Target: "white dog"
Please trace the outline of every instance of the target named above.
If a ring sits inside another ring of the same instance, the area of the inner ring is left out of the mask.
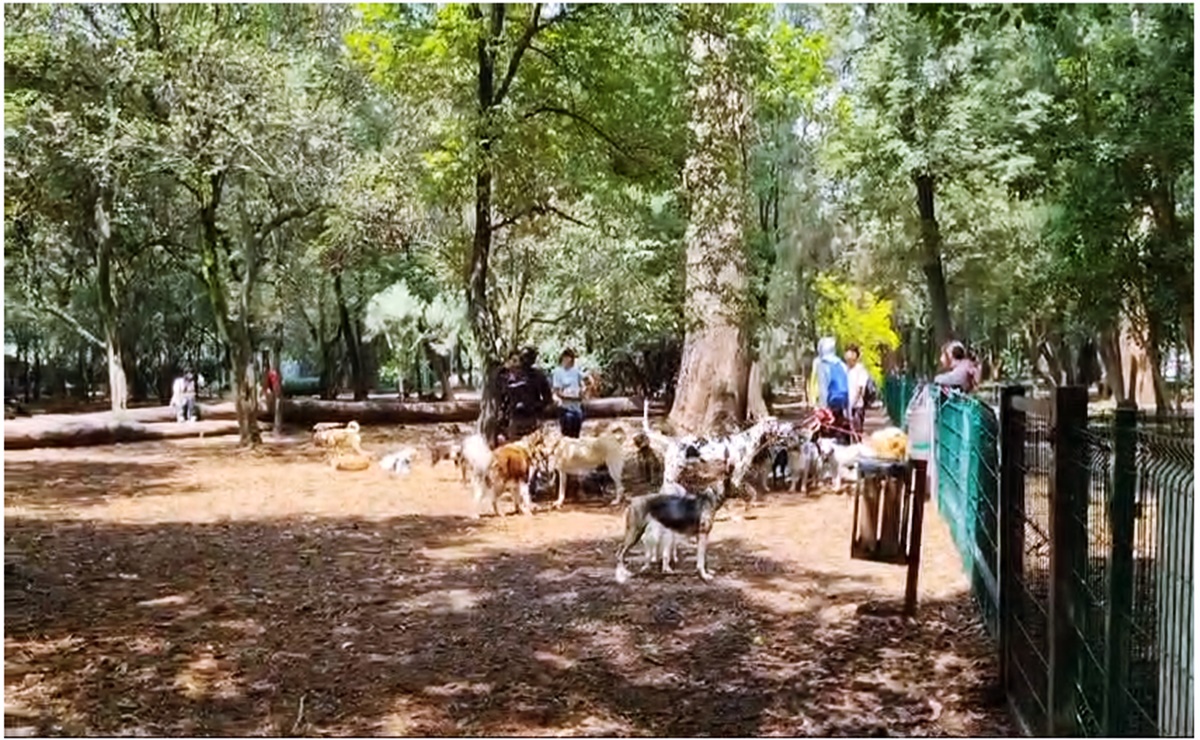
[[[412,462],[416,454],[416,450],[410,447],[404,447],[396,451],[385,456],[380,462],[380,467],[394,474],[403,476],[408,475],[411,471]]]
[[[464,439],[461,448],[461,458],[465,476],[469,479],[472,485],[474,496],[474,516],[478,517],[478,511],[479,505],[487,493],[487,477],[493,458],[493,454],[483,434],[473,434]]]
[[[835,488],[841,488],[845,483],[853,484],[857,479],[857,463],[866,451],[865,445],[858,443],[847,445],[841,445],[829,438],[820,438],[817,443],[823,459],[827,461],[825,470]]]
[[[611,434],[605,434],[596,437],[576,438],[565,437],[557,440],[546,453],[548,467],[558,474],[559,494],[552,508],[559,509],[565,500],[567,475],[584,475],[603,465],[614,482],[615,488],[615,496],[612,505],[620,503],[624,497],[623,476],[625,452],[621,441]]]

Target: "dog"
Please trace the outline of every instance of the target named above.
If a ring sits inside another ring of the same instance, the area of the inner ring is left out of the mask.
[[[405,447],[385,456],[380,462],[380,467],[385,470],[397,475],[408,475],[411,471],[412,463],[417,451],[410,447]]]
[[[459,455],[460,447],[460,443],[450,440],[435,440],[428,445],[431,466],[436,467],[442,460],[448,460],[457,466],[457,459]]]
[[[639,481],[647,490],[651,490],[662,485],[663,471],[663,461],[654,450],[649,439],[644,432],[639,432],[632,437],[635,450],[634,457],[635,469],[639,477]]]
[[[499,516],[498,497],[515,485],[517,492],[515,513],[520,512],[530,516],[533,510],[531,488],[538,470],[546,468],[547,464],[544,453],[545,435],[541,429],[537,429],[517,441],[503,445],[490,452],[491,458],[483,479],[483,486],[476,488],[476,516],[482,491],[490,495],[494,513]]]
[[[859,443],[844,445],[837,444],[832,438],[818,438],[817,443],[822,455],[822,475],[824,479],[828,480],[835,489],[842,493],[847,484],[853,485],[857,478],[857,462],[867,451],[866,445]]]
[[[487,476],[493,460],[493,453],[483,434],[472,434],[463,440],[460,447],[460,466],[464,479],[470,478],[474,494],[473,498],[475,506],[472,517],[479,518],[478,507],[487,492]],[[494,508],[498,516],[498,511],[493,500]]]
[[[334,453],[330,460],[330,464],[335,470],[344,471],[361,471],[369,469],[372,463],[371,458],[363,454],[349,453]]]
[[[624,450],[620,440],[607,433],[597,437],[577,438],[562,437],[554,442],[550,449],[542,451],[548,464],[546,470],[556,473],[558,477],[559,492],[553,508],[558,510],[565,501],[567,475],[586,475],[603,465],[614,484],[615,496],[610,505],[618,505],[624,498],[623,474],[624,464]]]
[[[344,427],[327,423],[320,423],[313,426],[313,440],[318,446],[332,448],[336,453],[342,454],[349,451],[361,456],[367,456],[361,446],[360,427],[357,421],[351,421]]]
[[[674,572],[672,566],[678,562],[677,553],[679,542],[682,536],[662,525],[656,519],[650,518],[641,539],[643,550],[643,565],[640,571],[645,572],[655,563],[661,563],[661,572],[666,573]]]
[[[716,513],[734,490],[743,483],[743,479],[750,466],[748,460],[738,465],[726,459],[724,480],[719,484],[707,487],[695,495],[688,495],[679,484],[665,483],[663,492],[636,497],[627,506],[625,514],[625,536],[617,554],[616,581],[624,584],[630,576],[624,561],[627,551],[642,539],[652,520],[677,535],[697,537],[696,565],[700,577],[707,582],[712,576],[705,567],[708,539]],[[659,557],[665,557],[659,549]]]

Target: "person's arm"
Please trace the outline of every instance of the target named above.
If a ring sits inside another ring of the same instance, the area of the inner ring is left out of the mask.
[[[818,405],[824,407],[827,401],[828,395],[829,369],[826,363],[818,360],[817,371],[818,401]]]

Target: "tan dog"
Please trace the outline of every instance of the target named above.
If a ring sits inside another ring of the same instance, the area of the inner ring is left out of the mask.
[[[521,441],[504,445],[493,451],[483,487],[477,488],[476,499],[476,513],[481,495],[485,490],[490,495],[494,513],[499,517],[498,497],[515,484],[517,488],[516,510],[527,515],[532,515],[532,506],[530,488],[532,477],[536,469],[529,448]]]
[[[329,447],[339,454],[349,450],[361,456],[366,455],[361,446],[360,427],[356,421],[352,421],[344,427],[332,426],[327,423],[315,424],[313,437],[314,441],[318,446]]]
[[[561,438],[546,453],[548,469],[556,471],[559,477],[559,495],[552,508],[559,509],[565,500],[567,475],[584,475],[603,465],[615,483],[616,495],[611,504],[615,505],[623,501],[624,491],[622,478],[625,454],[622,441],[610,432],[601,436],[582,438]]]
[[[331,466],[340,471],[359,471],[366,470],[371,467],[371,459],[363,454],[350,454],[335,454],[330,461]]]

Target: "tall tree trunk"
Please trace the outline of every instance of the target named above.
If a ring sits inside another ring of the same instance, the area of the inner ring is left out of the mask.
[[[128,400],[128,386],[120,338],[117,313],[118,309],[112,286],[112,269],[113,237],[105,203],[110,194],[104,193],[97,199],[94,210],[94,218],[96,227],[97,263],[97,285],[99,297],[98,312],[104,329],[109,367],[109,392],[112,411],[118,411],[126,408]]]
[[[119,346],[119,341],[115,336],[109,335],[106,342],[108,373],[108,386],[111,410],[116,411],[126,409],[128,400],[128,384],[121,350]]]
[[[476,137],[483,155],[482,164],[475,177],[475,219],[469,270],[467,297],[471,329],[484,362],[484,380],[481,398],[481,410],[477,425],[478,431],[494,444],[498,432],[499,400],[496,396],[494,378],[500,367],[500,349],[497,345],[498,329],[486,291],[493,232],[492,225],[492,182],[493,174],[490,153],[492,146],[492,109],[497,102],[495,93],[496,47],[502,37],[505,17],[504,3],[488,6],[490,21],[488,33],[480,35],[477,44],[478,68],[477,72],[478,118],[476,124]],[[481,20],[483,14],[478,6],[472,5],[472,14]]]
[[[940,228],[935,216],[935,199],[936,183],[934,177],[928,174],[919,174],[914,176],[921,230],[922,254],[922,269],[925,274],[933,322],[934,334],[938,350],[954,337],[951,319],[948,292],[942,262]]]
[[[230,352],[232,373],[239,428],[239,441],[242,446],[255,446],[261,443],[261,434],[258,424],[258,382],[253,348],[250,338],[249,327],[239,326]]]
[[[690,112],[695,140],[683,172],[691,200],[691,212],[686,234],[686,334],[677,388],[669,420],[678,431],[703,434],[713,430],[720,416],[727,415],[742,421],[746,416],[750,367],[749,339],[754,307],[749,295],[746,232],[748,201],[741,145],[750,116],[746,90],[730,60],[737,6],[687,5],[691,56],[688,67]]]
[[[367,381],[364,367],[361,338],[353,321],[343,291],[342,273],[339,271],[334,274],[334,289],[337,302],[341,332],[345,342],[347,353],[351,368],[351,376],[354,399],[358,401],[364,400],[368,397]]]
[[[1105,384],[1119,404],[1124,403],[1128,397],[1124,381],[1124,377],[1119,336],[1119,330],[1114,327],[1102,331],[1099,338],[1099,350],[1105,374]]]
[[[283,430],[282,401],[282,381],[281,358],[283,338],[282,333],[282,323],[277,329],[272,348],[271,366],[279,379],[278,388],[271,388],[271,396],[273,400],[273,431],[276,436],[281,435]]]

